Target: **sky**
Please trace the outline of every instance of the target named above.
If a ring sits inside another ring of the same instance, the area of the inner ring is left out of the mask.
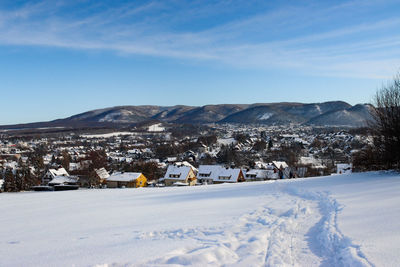
[[[400,1],[386,0],[324,1],[314,0],[295,1],[233,0],[209,1],[205,0],[191,1],[170,0],[156,1],[45,0],[40,1],[0,0],[0,125],[51,120],[70,116],[93,109],[124,105],[198,105],[230,103],[302,102],[307,103],[342,100],[352,104],[371,102],[373,94],[400,71]]]

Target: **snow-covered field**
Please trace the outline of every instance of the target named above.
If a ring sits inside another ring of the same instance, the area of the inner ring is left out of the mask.
[[[156,124],[154,124],[148,127],[148,131],[151,132],[160,132],[165,131],[165,127],[162,127],[162,124],[160,123]]]
[[[214,185],[194,187],[88,190],[69,192],[6,193],[0,194],[0,266],[163,266],[167,265],[228,266],[397,266],[400,261],[400,175],[393,173],[366,173],[338,176],[268,182],[260,182],[226,185]]]
[[[111,132],[113,133],[101,134],[84,135],[81,135],[81,137],[90,138],[106,138],[119,136],[128,135],[136,135],[136,133],[132,132]]]

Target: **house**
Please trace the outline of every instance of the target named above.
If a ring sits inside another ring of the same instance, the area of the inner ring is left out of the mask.
[[[80,169],[80,163],[71,163],[73,162],[69,163],[69,171],[76,171]]]
[[[61,167],[58,169],[49,169],[46,173],[42,178],[42,184],[45,185],[46,185],[52,180],[56,177],[59,176],[69,176],[68,172],[63,168]]]
[[[285,169],[289,167],[285,161],[273,161],[272,163],[278,170],[281,169]]]
[[[0,192],[3,192],[4,188],[4,180],[2,179],[0,179]]]
[[[48,182],[49,187],[50,186],[63,185],[78,185],[78,182],[79,178],[75,176],[55,176],[52,180]]]
[[[272,164],[278,171],[279,178],[282,179],[287,178],[291,178],[291,176],[293,176],[292,172],[289,167],[287,163],[283,161],[273,161]]]
[[[103,167],[104,168],[96,169],[95,170],[95,174],[99,180],[101,185],[106,183],[106,179],[110,177],[110,176],[106,169]]]
[[[191,186],[196,185],[197,181],[196,172],[197,174],[197,169],[187,162],[180,162],[173,164],[169,165],[166,173],[163,179],[162,179],[164,182],[166,186],[179,185],[179,186],[186,185]]]
[[[200,165],[198,175],[199,183],[206,184],[232,183],[240,182],[244,182],[245,180],[244,174],[242,170],[238,168],[227,168],[223,166],[217,165]]]
[[[118,173],[114,173],[107,178],[106,179],[107,187],[110,188],[123,188],[121,187],[134,188],[143,187],[147,186],[147,179],[142,173],[128,172],[116,172]]]
[[[56,191],[71,190],[75,190],[79,189],[79,183],[78,185],[79,178],[76,176],[56,176],[49,182],[47,187],[51,187]],[[44,187],[42,186],[41,186],[42,188]]]
[[[279,173],[277,169],[273,166],[272,165],[268,165],[266,169],[253,169],[246,172],[246,181],[261,181],[274,179],[278,179],[279,177]]]

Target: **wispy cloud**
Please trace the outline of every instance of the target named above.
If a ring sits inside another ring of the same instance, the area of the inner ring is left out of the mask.
[[[380,4],[379,2],[355,1],[333,6],[317,2],[304,6],[265,7],[242,16],[229,15],[229,9],[240,9],[239,4],[245,5],[243,1],[219,1],[198,6],[185,5],[182,9],[176,9],[176,1],[151,1],[140,4],[124,3],[114,6],[105,6],[101,4],[89,4],[84,1],[72,3],[68,1],[42,1],[16,8],[0,10],[0,44],[9,45],[46,46],[90,50],[112,50],[119,53],[157,56],[226,64],[231,66],[251,68],[280,68],[317,75],[330,75],[375,78],[390,77],[400,65],[400,19],[394,14],[388,17],[374,17],[343,22],[344,18],[348,19],[358,6],[361,17],[374,11]],[[221,22],[218,18],[218,13],[225,13],[225,19]],[[78,8],[81,12],[69,12]],[[191,28],[197,23],[201,26]]]

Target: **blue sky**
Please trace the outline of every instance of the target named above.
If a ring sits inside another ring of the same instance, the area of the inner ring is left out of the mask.
[[[400,1],[383,0],[329,1],[255,1],[251,0],[211,1],[183,1],[175,0],[153,1],[116,1],[64,0],[33,1],[1,0],[0,8],[0,124],[8,124],[50,120],[69,116],[93,109],[119,105],[173,105],[177,104],[196,105],[227,103],[293,102],[320,102],[332,100],[343,100],[352,104],[369,102],[375,91],[400,70]]]

